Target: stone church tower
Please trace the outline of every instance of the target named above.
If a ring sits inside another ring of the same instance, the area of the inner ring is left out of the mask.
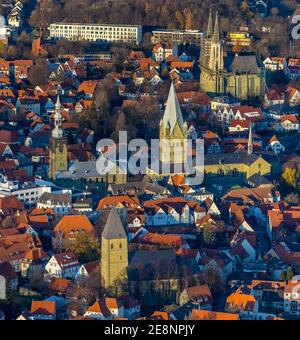
[[[182,113],[180,107],[176,94],[174,85],[172,82],[169,93],[166,107],[163,118],[161,119],[159,129],[160,127],[160,162],[167,164],[182,164],[186,162],[187,157],[185,147],[186,142],[187,138],[187,123],[183,119]]]
[[[213,30],[213,25],[212,12],[210,12],[207,31],[206,35],[203,39],[201,47],[200,64],[201,73],[200,82],[200,87],[201,91],[207,92],[218,93],[223,93],[225,89],[224,78],[224,60],[223,45],[220,39],[218,12],[217,12],[215,20],[214,28]]]
[[[63,134],[62,123],[62,108],[60,102],[59,95],[55,107],[54,124],[55,126],[52,132],[52,136],[50,142],[50,154],[49,167],[49,171],[48,175],[50,179],[55,180],[56,178],[56,173],[66,171],[68,170],[67,147],[67,141]]]
[[[121,220],[115,207],[113,207],[110,213],[103,232],[102,234],[101,249],[101,267],[102,285],[106,288],[111,287],[118,278],[122,278],[125,273],[126,276],[126,270],[128,266],[128,242],[127,235],[123,226]]]

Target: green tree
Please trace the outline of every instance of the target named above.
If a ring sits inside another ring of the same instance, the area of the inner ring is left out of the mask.
[[[287,273],[286,277],[287,281],[291,281],[293,279],[294,275],[292,268],[289,266],[286,273]]]
[[[283,182],[289,187],[290,187],[293,189],[295,189],[297,186],[297,169],[288,167],[286,167],[283,172],[282,177]]]
[[[100,246],[98,241],[97,238],[84,232],[77,234],[77,236],[72,240],[66,240],[65,243],[65,247],[67,250],[71,250],[79,259],[80,261],[85,263],[88,262],[94,261],[99,259],[100,250]]]
[[[203,231],[203,240],[205,243],[206,244],[212,246],[216,244],[217,242],[217,233],[216,226],[210,223],[208,223],[204,226]]]
[[[112,286],[111,288],[110,286],[109,292],[112,296],[117,297],[122,296],[120,295],[128,294],[129,292],[129,288],[127,275],[126,271],[120,275],[114,282]]]

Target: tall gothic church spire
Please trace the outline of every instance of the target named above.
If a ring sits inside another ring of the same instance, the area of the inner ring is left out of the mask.
[[[218,12],[217,10],[216,15],[214,28],[213,37],[213,41],[215,42],[219,42],[220,40],[220,36],[219,23],[219,19]]]
[[[207,34],[206,33],[207,38],[208,38],[212,37],[213,33],[213,25],[212,14],[212,10],[210,9],[209,17],[208,19]]]
[[[177,123],[178,123],[179,127],[183,130],[183,129],[185,122],[184,122],[181,110],[178,99],[176,94],[175,89],[173,82],[172,81],[167,101],[167,103],[162,122],[164,128],[168,128],[170,129],[170,133],[172,133]]]

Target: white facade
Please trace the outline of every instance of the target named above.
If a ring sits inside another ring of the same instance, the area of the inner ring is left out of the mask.
[[[177,211],[175,209],[171,209],[167,212],[162,209],[160,209],[154,214],[148,214],[146,210],[145,215],[145,224],[148,226],[161,226],[170,225],[189,224],[193,224],[195,223],[195,219],[203,217],[202,215],[200,216],[191,209],[190,209],[188,205],[186,205],[182,210],[181,214]]]
[[[0,175],[0,197],[14,196],[18,198],[21,202],[27,205],[35,205],[42,194],[46,192],[51,193],[51,186],[38,186],[34,183],[25,183],[21,184],[17,181],[9,181],[2,175]]]
[[[266,69],[272,71],[272,72],[281,70],[285,70],[287,66],[287,62],[285,58],[271,58],[267,57],[263,62]]]
[[[142,26],[138,25],[125,25],[93,24],[86,24],[64,23],[54,23],[49,26],[50,33],[50,37],[58,39],[63,38],[71,40],[106,41],[117,42],[119,41],[139,44],[142,39]]]
[[[77,273],[80,267],[80,266],[77,260],[74,260],[74,262],[65,267],[61,267],[61,266],[57,261],[54,255],[51,258],[45,267],[45,269],[50,277],[63,278],[71,279],[75,279]]]
[[[296,285],[295,288],[295,290],[289,291],[287,289],[284,293],[284,311],[289,314],[291,315],[298,316],[300,315],[300,294],[298,289]]]
[[[267,150],[272,150],[276,155],[280,154],[280,153],[285,151],[285,147],[278,141],[273,141],[268,145]]]

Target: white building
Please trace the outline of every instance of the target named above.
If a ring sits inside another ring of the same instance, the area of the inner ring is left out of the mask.
[[[152,56],[155,61],[159,63],[163,61],[170,56],[172,56],[175,58],[179,57],[178,56],[178,49],[176,44],[163,44],[159,43],[155,45],[152,50]]]
[[[284,311],[290,315],[293,316],[300,316],[300,294],[299,283],[294,282],[294,285],[292,280],[292,284],[290,284],[285,287],[284,294]]]
[[[6,22],[4,17],[2,16],[0,16],[0,41],[7,38],[10,34],[10,28],[6,26]]]
[[[287,115],[281,116],[275,127],[276,130],[280,132],[290,132],[294,131],[295,132],[299,132],[300,130],[300,124],[299,119],[297,115],[291,114],[292,115]]]
[[[97,41],[124,42],[140,44],[142,37],[142,25],[120,25],[98,24],[87,24],[65,23],[54,23],[49,26],[50,33],[50,37],[57,39],[63,38],[71,40],[80,41],[80,40]]]
[[[51,186],[40,186],[36,185],[35,181],[26,182],[22,183],[16,179],[12,179],[7,176],[3,174],[0,174],[0,197],[14,196],[18,198],[22,202],[26,205],[29,206],[35,205],[40,197],[46,192],[51,193]]]
[[[274,57],[267,57],[263,62],[266,69],[272,71],[272,72],[276,71],[285,70],[287,67],[287,62],[286,58]]]
[[[274,135],[269,142],[268,146],[267,147],[267,151],[271,150],[272,151],[277,155],[285,151],[285,147],[281,144],[277,137]]]
[[[8,24],[13,27],[20,27],[23,25],[24,11],[24,7],[21,1],[17,1],[15,5],[8,16]]]
[[[45,267],[45,277],[48,278],[57,277],[55,278],[60,278],[75,279],[77,273],[80,267],[80,265],[75,255],[71,252],[64,252],[66,253],[62,253],[53,255]]]

